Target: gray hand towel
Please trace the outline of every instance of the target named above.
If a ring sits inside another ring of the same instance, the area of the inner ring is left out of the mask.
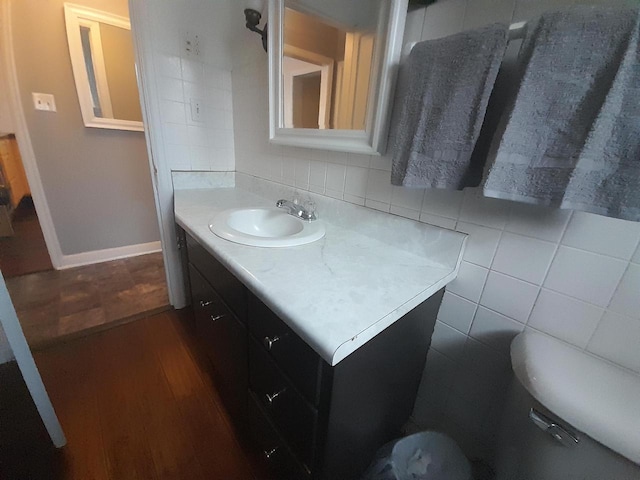
[[[413,187],[428,187],[462,189],[465,185],[471,157],[482,123],[490,95],[507,45],[508,29],[505,25],[496,24],[479,29],[436,40],[420,42],[414,46],[402,71],[404,77],[399,80],[397,100],[401,102],[398,118],[392,128],[393,155],[392,168],[392,184]]]
[[[487,172],[484,188],[485,196],[580,210],[640,222],[640,17],[637,9],[620,9],[597,7],[574,7],[568,10],[545,14],[536,22],[530,22],[519,58],[522,66],[520,87],[510,110],[502,136],[496,138],[498,144],[493,162]]]

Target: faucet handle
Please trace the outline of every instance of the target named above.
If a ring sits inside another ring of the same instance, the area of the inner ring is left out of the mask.
[[[306,211],[310,218],[317,219],[317,215],[316,211],[317,207],[315,202],[309,199],[309,200],[305,201],[303,206],[305,211]]]

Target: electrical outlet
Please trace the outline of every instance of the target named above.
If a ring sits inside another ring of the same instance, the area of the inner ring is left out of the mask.
[[[185,32],[183,39],[183,50],[187,57],[200,57],[201,53],[199,37],[197,33],[191,32]]]
[[[43,111],[56,112],[55,98],[52,94],[36,93],[32,91],[32,96],[35,109]]]
[[[201,100],[197,99],[190,99],[191,113],[191,120],[195,122],[203,122],[204,115],[203,108],[203,104]]]

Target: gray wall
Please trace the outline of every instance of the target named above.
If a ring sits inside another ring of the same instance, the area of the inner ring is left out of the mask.
[[[144,135],[140,132],[97,129],[84,127],[75,88],[67,43],[62,0],[21,0],[12,3],[12,23],[17,72],[25,115],[43,185],[61,248],[65,255],[150,242],[160,240]],[[74,2],[120,15],[128,16],[127,0],[85,0]],[[34,111],[30,92],[52,93],[55,97],[58,113]]]

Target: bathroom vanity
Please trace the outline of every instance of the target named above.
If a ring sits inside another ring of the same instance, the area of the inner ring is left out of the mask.
[[[236,244],[215,236],[207,227],[216,214],[230,207],[267,206],[270,201],[239,188],[175,191],[176,220],[183,229],[185,258],[197,331],[214,366],[217,387],[233,419],[249,435],[276,472],[276,478],[357,479],[382,444],[400,435],[414,404],[444,287],[455,276],[465,239],[465,235],[337,202],[318,205],[326,213],[326,238],[307,245],[285,248],[261,248]],[[398,235],[399,224],[415,237],[416,244]],[[367,229],[380,229],[378,240]],[[396,228],[393,236],[386,235],[385,228]],[[432,250],[431,258],[418,252]],[[352,230],[344,226],[361,223]]]

